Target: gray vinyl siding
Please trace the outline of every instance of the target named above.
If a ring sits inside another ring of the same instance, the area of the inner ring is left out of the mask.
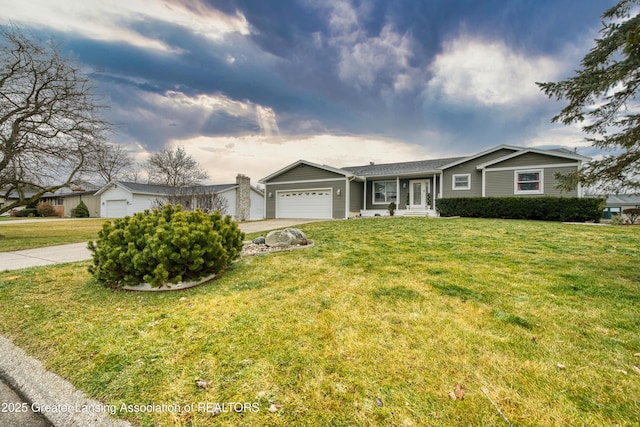
[[[332,203],[333,211],[332,215],[334,219],[345,219],[346,183],[346,179],[343,177],[335,181],[315,182],[303,182],[280,184],[270,182],[266,184],[265,193],[266,207],[265,218],[276,218],[276,191],[296,190],[319,189],[332,189]],[[340,189],[341,195],[337,195],[337,189]],[[268,197],[271,192],[272,197]]]
[[[269,183],[297,181],[302,181],[322,179],[333,179],[344,178],[344,175],[321,169],[303,163],[269,180]]]
[[[527,153],[489,166],[489,168],[521,167],[549,165],[554,164],[564,164],[573,163],[578,164],[576,160],[569,159],[536,153]],[[483,163],[481,162],[477,164]]]
[[[351,214],[358,214],[363,207],[363,183],[356,181],[350,181],[350,205],[349,207],[350,211],[350,216],[352,216]]]
[[[515,194],[515,170],[493,171],[488,167],[486,174],[486,197],[494,197],[517,196],[522,197],[551,196],[574,197],[578,196],[577,189],[569,192],[557,189],[558,182],[555,176],[558,173],[565,174],[576,170],[576,167],[554,167],[552,168],[544,168],[543,172],[544,194],[539,194],[527,195]],[[523,165],[523,169],[527,169],[530,165]],[[500,163],[501,168],[504,163]]]
[[[443,192],[442,197],[447,198],[474,197],[482,197],[482,173],[476,169],[476,166],[510,154],[515,150],[502,149],[471,160],[467,162],[454,166],[443,171]],[[470,190],[452,190],[453,180],[453,175],[470,174],[471,184]]]

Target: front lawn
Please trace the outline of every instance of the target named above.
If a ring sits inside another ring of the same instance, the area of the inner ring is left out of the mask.
[[[200,287],[176,293],[132,293],[111,291],[93,283],[83,263],[0,273],[0,332],[91,396],[111,405],[165,405],[164,410],[148,413],[121,412],[121,416],[139,425],[265,425],[340,426],[507,425],[491,400],[513,425],[640,425],[640,288],[640,227],[604,227],[535,222],[473,219],[376,218],[372,219],[308,224],[300,227],[317,244],[313,248],[244,259],[233,266],[222,278]],[[226,402],[248,403],[247,412],[222,412],[214,418],[206,410]],[[457,384],[464,398],[453,400]]]
[[[105,219],[67,219],[50,222],[45,219],[40,219],[19,220],[10,222],[8,221],[0,225],[0,252],[10,251],[81,242],[85,242],[97,238],[98,232],[101,229]]]

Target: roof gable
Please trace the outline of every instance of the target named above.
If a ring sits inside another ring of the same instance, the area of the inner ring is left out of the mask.
[[[532,148],[519,150],[511,154],[494,159],[476,166],[477,169],[480,170],[493,165],[530,153],[538,154],[551,157],[555,157],[568,160],[579,161],[587,161],[591,159],[588,157],[582,156],[575,153],[556,150],[544,150]]]
[[[515,146],[503,144],[471,156],[465,157],[460,158],[450,163],[446,164],[441,167],[442,170],[450,168],[473,160],[482,157],[500,150],[512,150],[514,153],[523,149],[522,147]]]
[[[259,180],[260,183],[265,183],[279,176],[296,168],[301,165],[310,166],[322,170],[345,176],[346,177],[352,177],[356,175],[345,169],[336,168],[331,166],[325,165],[321,165],[301,159],[295,162],[290,164],[279,170]]]

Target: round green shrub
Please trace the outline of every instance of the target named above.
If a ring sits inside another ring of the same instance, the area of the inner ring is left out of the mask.
[[[199,210],[188,212],[182,210],[181,206],[166,205],[160,210],[146,211],[127,217],[105,222],[96,242],[89,242],[89,248],[92,253],[93,264],[89,269],[96,279],[109,287],[118,288],[129,285],[134,286],[145,282],[155,287],[168,283],[196,280],[206,276],[219,273],[230,266],[231,262],[239,256],[242,250],[244,235],[230,216],[223,217],[219,212],[207,214]]]
[[[77,218],[89,218],[90,216],[88,208],[84,202],[80,200],[80,202],[76,208],[75,207],[75,212],[74,216]]]

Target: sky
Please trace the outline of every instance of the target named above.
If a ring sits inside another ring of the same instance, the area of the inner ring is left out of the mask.
[[[110,106],[104,116],[116,126],[111,141],[124,145],[138,162],[160,149],[182,147],[211,175],[208,183],[231,183],[239,172],[250,176],[252,183],[300,159],[336,167],[471,155],[501,144],[546,148],[566,147],[586,156],[598,156],[578,127],[551,123],[551,118],[567,104],[545,97],[535,82],[559,81],[573,75],[601,29],[601,14],[617,2],[605,0],[181,0],[0,0],[0,25],[15,24],[37,36],[58,41],[63,52],[92,74],[103,102]]]

